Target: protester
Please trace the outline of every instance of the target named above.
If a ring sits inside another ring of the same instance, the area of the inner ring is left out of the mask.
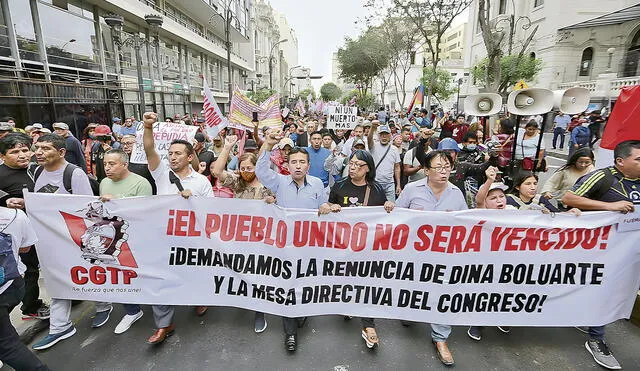
[[[310,166],[308,151],[303,148],[294,148],[289,153],[287,161],[291,175],[280,175],[269,167],[272,148],[281,140],[281,133],[277,130],[271,130],[265,139],[256,167],[256,175],[261,183],[275,194],[276,202],[279,206],[287,208],[294,208],[317,209],[329,199],[325,191],[323,182],[318,178],[308,175]],[[285,335],[285,348],[289,351],[295,351],[297,347],[297,328],[303,326],[307,319],[282,318]]]
[[[537,193],[538,180],[538,176],[531,172],[522,172],[515,177],[514,182],[514,192],[506,197],[508,204],[520,210],[541,210],[547,212],[561,212],[557,207],[550,203],[548,199]]]
[[[211,163],[215,160],[216,156],[212,151],[206,149],[205,142],[205,135],[201,132],[197,132],[195,135],[193,148],[198,158],[200,166],[203,170],[201,174],[205,176],[209,176]]]
[[[285,175],[289,175],[290,173],[288,167],[288,155],[294,147],[294,143],[292,139],[285,137],[281,139],[276,148],[273,149],[270,158],[271,164],[272,162],[271,168],[276,171],[280,174]]]
[[[591,112],[589,116],[589,123],[588,128],[590,133],[589,138],[589,147],[592,148],[595,144],[601,138],[600,134],[601,126],[604,121],[600,114],[600,111],[595,110]]]
[[[87,175],[78,167],[72,168],[71,179],[65,180],[66,169],[71,165],[65,160],[66,148],[65,139],[55,134],[45,134],[38,138],[35,154],[38,163],[41,167],[37,169],[34,175],[34,192],[47,193],[89,195],[94,195]],[[32,346],[33,350],[41,350],[49,348],[61,341],[74,335],[77,332],[70,319],[71,311],[71,300],[66,299],[52,298],[49,329],[49,334]],[[96,315],[92,323],[92,327],[99,327],[108,321],[111,308],[110,304],[96,302]]]
[[[329,131],[325,129],[325,130],[322,131],[322,147],[330,151],[331,151],[335,148],[336,144],[333,139],[333,137]]]
[[[183,140],[174,140],[169,147],[168,156],[168,162],[162,161],[155,149],[155,142],[153,132],[153,126],[157,121],[157,114],[152,112],[146,112],[143,119],[144,124],[143,143],[149,169],[156,183],[158,195],[179,194],[186,199],[192,196],[199,197],[213,197],[213,191],[208,179],[204,176],[193,170],[191,163],[196,157],[192,144]],[[174,307],[167,305],[152,305],[155,323],[157,327],[156,331],[146,342],[150,344],[160,344],[176,330],[173,321]],[[196,315],[204,315],[207,308],[199,305],[196,309]]]
[[[395,201],[396,197],[401,191],[400,168],[400,154],[395,150],[391,150],[393,146],[390,142],[391,140],[391,134],[388,125],[383,125],[378,128],[379,122],[374,119],[372,129],[368,135],[367,140],[370,152],[373,156],[375,161],[376,181],[384,188],[387,195],[387,199],[391,201]],[[377,142],[374,141],[374,134],[377,130],[379,141]]]
[[[93,175],[92,171],[91,160],[91,150],[93,146],[95,135],[95,129],[98,125],[94,123],[89,123],[83,132],[81,143],[82,148],[86,166],[87,173]]]
[[[28,135],[21,133],[11,133],[0,140],[0,158],[3,163],[0,167],[0,191],[7,195],[0,197],[0,206],[24,210],[24,197],[23,192],[25,188],[32,193],[34,189],[33,175],[35,168],[30,159],[32,154],[30,150],[31,139]],[[50,309],[39,297],[40,293],[39,282],[39,262],[35,246],[19,256],[26,268],[24,275],[25,292],[21,308],[23,320],[36,319],[49,319]]]
[[[100,201],[107,202],[113,199],[142,196],[152,196],[152,191],[151,184],[143,177],[129,171],[128,167],[129,163],[129,157],[122,149],[111,149],[105,153],[104,160],[105,172],[107,177],[100,183]],[[114,330],[114,334],[121,334],[127,331],[131,326],[135,322],[143,316],[143,312],[138,304],[123,304],[126,313]]]
[[[65,123],[61,122],[56,122],[58,123],[53,123],[53,127],[56,134],[61,136],[65,138],[67,151],[65,157],[66,161],[82,168],[87,173],[86,161],[80,141],[71,134],[69,130],[69,126]]]
[[[516,141],[515,159],[519,169],[526,171],[546,171],[546,166],[543,160],[544,158],[546,146],[544,140],[540,141],[540,135],[538,124],[533,120],[530,120],[525,126],[525,131],[519,131]],[[538,151],[538,144],[540,142],[540,147]]]
[[[571,121],[571,117],[563,112],[562,111],[558,111],[554,119],[552,147],[554,150],[559,147],[557,147],[557,139],[560,138],[560,144],[559,148],[563,149],[564,145],[565,137],[568,127],[568,126]]]
[[[375,180],[375,166],[373,158],[369,153],[362,150],[356,150],[350,157],[348,161],[349,174],[348,177],[337,182],[331,189],[328,201],[320,206],[319,211],[320,215],[332,212],[340,212],[342,207],[373,206],[383,206],[388,213],[393,210],[394,206],[393,202],[387,200],[387,196],[385,190]],[[375,323],[373,318],[361,318],[362,330],[361,335],[369,349],[379,345],[379,339],[375,327]]]
[[[396,207],[427,211],[448,211],[467,210],[467,205],[461,189],[448,182],[454,161],[448,152],[440,151],[433,151],[426,154],[422,159],[422,165],[427,179],[425,179],[408,184],[401,193],[396,203]],[[440,359],[445,365],[454,365],[454,360],[446,342],[451,332],[451,325],[431,324],[432,331],[431,336]]]
[[[408,150],[405,154],[403,161],[403,173],[408,176],[408,183],[414,182],[423,179],[426,175],[420,162],[416,155],[416,149],[418,145],[423,147],[423,153],[428,153],[432,150],[429,144],[429,140],[434,134],[433,129],[423,128],[420,131],[420,138],[425,140],[423,141],[418,141],[417,146]]]
[[[353,146],[354,141],[361,139],[366,142],[365,143],[365,147],[367,145],[367,141],[365,140],[364,133],[364,126],[360,124],[356,125],[352,131],[352,137],[347,140],[344,144],[342,148],[342,153],[345,157],[350,155],[350,151]]]
[[[297,138],[296,139],[296,145],[299,147],[307,147],[311,145],[311,144],[310,140],[313,133],[317,131],[317,123],[314,121],[311,121],[307,122],[305,127],[306,131],[301,134],[298,134]]]
[[[111,129],[105,125],[99,125],[94,129],[95,143],[93,143],[91,150],[91,166],[92,170],[91,172],[99,182],[106,177],[104,170],[104,153],[112,148],[113,141]]]
[[[329,184],[329,173],[324,167],[325,161],[332,152],[322,146],[323,143],[322,132],[316,131],[310,134],[310,145],[306,149],[309,156],[310,166],[309,171],[309,175],[319,178],[323,183],[326,188]]]
[[[590,131],[589,126],[590,125],[588,121],[584,119],[580,119],[580,125],[574,128],[571,132],[569,146],[569,157],[571,157],[575,151],[585,147],[589,146]]]
[[[604,210],[625,213],[633,212],[640,203],[640,151],[640,141],[636,140],[620,142],[614,149],[614,165],[597,170],[581,178],[562,198],[562,202],[568,206],[578,208],[585,211],[592,210]],[[620,365],[611,352],[605,338],[605,326],[594,326],[587,329],[589,339],[585,344],[586,349],[593,357],[596,363],[608,369],[621,369]]]
[[[556,171],[547,181],[544,185],[541,191],[542,195],[549,200],[554,199],[560,203],[566,191],[571,189],[578,179],[594,170],[594,165],[595,159],[593,151],[587,148],[582,148],[577,151],[568,159],[567,163]]]
[[[11,321],[10,314],[17,304],[22,300],[25,293],[25,284],[22,276],[27,268],[20,262],[19,255],[27,253],[37,241],[37,236],[25,213],[20,210],[0,207],[0,251],[8,256],[2,265],[2,275],[0,279],[0,359],[16,370],[49,370],[22,342]]]
[[[143,164],[133,163],[131,160],[132,153],[134,148],[136,144],[136,137],[132,135],[124,135],[121,141],[122,149],[126,154],[129,158],[128,169],[132,172],[145,178],[150,184],[152,188],[152,194],[156,196],[157,191],[154,179],[150,172],[147,164]]]
[[[466,122],[464,114],[458,114],[454,123],[451,129],[451,137],[458,143],[462,143],[464,136],[469,130],[469,124]]]

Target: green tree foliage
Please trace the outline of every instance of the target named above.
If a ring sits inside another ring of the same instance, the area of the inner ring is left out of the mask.
[[[298,96],[298,97],[302,98],[302,100],[306,102],[307,98],[309,95],[310,94],[312,95],[312,99],[316,100],[316,94],[313,88],[309,88],[299,91]]]
[[[382,33],[376,28],[369,28],[361,35],[357,39],[345,38],[345,46],[339,49],[337,57],[341,72],[340,77],[349,82],[360,84],[360,90],[365,97],[372,84],[372,80],[382,72],[389,64],[389,54],[387,49],[386,49]]]
[[[501,94],[506,93],[509,88],[514,86],[519,80],[531,81],[539,73],[542,68],[542,61],[528,56],[516,55],[503,56],[500,60],[500,80],[497,87],[497,92]],[[487,73],[487,68],[488,60],[486,57],[472,68],[472,75],[477,85],[486,84],[487,75],[491,82],[495,78],[491,72]]]
[[[438,99],[439,101],[443,101],[448,99],[457,91],[457,87],[453,86],[451,73],[443,69],[437,68],[435,78],[433,78],[433,69],[430,67],[425,67],[423,71],[423,78],[421,78],[421,82],[426,86],[428,83],[433,82],[432,91],[432,95]]]
[[[325,101],[334,101],[339,99],[342,95],[342,89],[341,89],[335,84],[331,82],[328,82],[323,85],[320,90],[320,97]]]
[[[375,101],[375,97],[369,93],[363,93],[356,89],[348,92],[343,95],[340,99],[340,103],[344,105],[348,104],[355,95],[356,97],[356,106],[360,108],[361,110],[365,110],[373,107]]]
[[[247,95],[250,99],[256,103],[260,104],[270,97],[271,96],[276,93],[275,91],[268,88],[259,88],[255,90],[257,91],[249,91]]]

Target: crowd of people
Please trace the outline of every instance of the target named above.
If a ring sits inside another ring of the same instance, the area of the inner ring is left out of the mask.
[[[570,129],[569,146],[572,150],[567,162],[539,189],[537,172],[546,171],[544,139],[540,130],[541,117],[530,117],[517,122],[515,118],[501,117],[491,131],[486,122],[460,114],[451,115],[439,110],[430,117],[427,111],[389,113],[382,107],[377,113],[361,115],[356,126],[349,130],[330,130],[323,114],[300,117],[293,114],[283,118],[282,127],[260,128],[256,121],[252,130],[233,128],[222,129],[214,138],[208,137],[203,118],[182,119],[181,124],[201,126],[192,141],[174,140],[169,147],[166,162],[156,150],[153,129],[159,118],[152,111],[139,118],[113,119],[112,126],[89,124],[83,129],[81,138],[76,138],[66,122],[53,123],[53,132],[36,123],[19,130],[14,120],[0,121],[0,237],[9,236],[12,243],[0,245],[2,254],[7,251],[15,258],[2,263],[18,265],[16,274],[3,276],[0,282],[0,317],[2,321],[0,359],[18,370],[43,370],[48,368],[20,341],[8,315],[20,302],[24,320],[50,319],[49,333],[31,347],[35,350],[47,349],[74,335],[76,330],[71,320],[71,299],[52,298],[49,306],[39,298],[37,238],[25,213],[23,191],[65,194],[97,195],[104,203],[116,198],[177,194],[183,197],[219,197],[261,200],[287,208],[315,209],[320,214],[337,213],[346,207],[381,206],[390,214],[396,207],[427,211],[454,211],[472,208],[536,210],[546,213],[568,212],[579,217],[581,211],[606,210],[628,213],[640,202],[640,141],[621,142],[615,149],[615,162],[604,169],[594,170],[594,155],[590,147],[599,139],[599,129],[584,141],[580,130],[604,122],[598,113],[570,118],[561,112],[555,113],[553,147],[563,148],[565,137]],[[604,326],[585,328],[589,336],[584,346],[598,364],[610,369],[621,368],[604,340]],[[146,341],[150,344],[160,344],[175,331],[174,306],[152,305],[156,329]],[[452,327],[445,324],[431,324],[431,337],[440,360],[446,365],[454,365],[454,359],[447,342]],[[297,332],[306,322],[306,318],[283,318],[285,349],[295,352],[299,340]],[[123,304],[126,313],[113,330],[117,335],[126,331],[144,314],[140,304]],[[361,318],[361,336],[369,349],[380,344],[374,318]],[[136,143],[136,129],[143,126],[142,143],[148,164],[133,164],[128,160]],[[94,329],[106,325],[113,307],[113,303],[95,303]],[[262,332],[268,327],[264,314],[255,312],[254,332]],[[469,327],[468,336],[478,342],[482,337],[482,327]],[[207,306],[196,306],[193,313],[200,317],[207,312]],[[510,332],[509,327],[499,327],[502,332]]]

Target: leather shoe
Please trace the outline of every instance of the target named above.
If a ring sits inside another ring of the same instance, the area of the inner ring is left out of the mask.
[[[447,345],[446,341],[437,342],[435,341],[433,342],[437,350],[438,355],[442,363],[448,366],[450,366],[454,365],[454,360],[452,355]]]
[[[173,334],[175,330],[175,324],[171,324],[169,327],[161,328],[157,329],[156,331],[147,341],[148,344],[157,344],[162,343],[165,339]]]
[[[286,350],[292,352],[296,351],[297,347],[297,336],[295,335],[286,335],[285,340],[285,346]]]
[[[209,308],[206,306],[196,306],[195,309],[195,314],[198,316],[202,316],[206,313]]]

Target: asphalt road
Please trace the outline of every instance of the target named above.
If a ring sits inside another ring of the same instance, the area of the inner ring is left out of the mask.
[[[253,333],[253,312],[231,308],[211,308],[204,317],[196,317],[191,307],[181,307],[176,312],[177,332],[162,345],[148,346],[144,341],[153,332],[153,320],[150,306],[144,306],[145,315],[126,334],[114,335],[113,330],[124,313],[121,306],[116,305],[110,320],[103,328],[90,329],[93,304],[86,302],[74,309],[77,334],[48,350],[36,353],[54,370],[393,370],[447,369],[439,361],[427,333],[429,325],[417,323],[407,328],[394,320],[378,320],[377,327],[381,342],[379,349],[368,350],[360,336],[360,320],[345,321],[342,316],[311,317],[300,333],[298,352],[291,354],[284,350],[281,322],[278,317],[267,315],[268,329],[260,334]],[[510,334],[503,334],[495,328],[486,328],[482,342],[471,340],[466,334],[466,327],[455,327],[448,343],[455,357],[457,370],[600,370],[583,346],[587,336],[572,328],[514,328]],[[622,320],[607,327],[607,334],[612,350],[626,370],[640,370],[640,329],[629,322]]]

